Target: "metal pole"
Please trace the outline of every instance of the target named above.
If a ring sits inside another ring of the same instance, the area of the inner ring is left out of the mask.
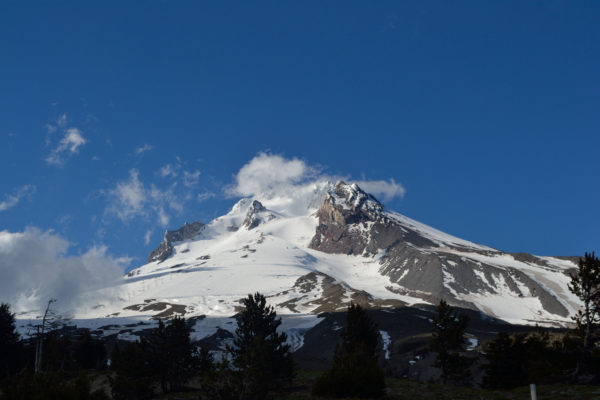
[[[536,384],[530,384],[531,400],[537,400]]]

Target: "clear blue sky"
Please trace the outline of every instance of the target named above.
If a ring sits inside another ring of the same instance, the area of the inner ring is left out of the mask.
[[[454,235],[508,251],[525,251],[543,255],[582,255],[583,251],[600,250],[599,178],[600,166],[600,3],[592,1],[328,2],[98,2],[76,1],[47,2],[5,1],[0,6],[0,229],[18,233],[28,227],[51,230],[74,244],[69,250],[76,255],[95,245],[106,245],[111,255],[136,257],[132,264],[140,264],[161,239],[165,228],[175,229],[186,220],[207,221],[225,212],[235,202],[222,191],[244,164],[263,151],[319,166],[326,174],[400,182],[407,192],[386,202],[388,207]],[[118,189],[128,184],[143,188],[144,198],[124,209],[117,208]]]

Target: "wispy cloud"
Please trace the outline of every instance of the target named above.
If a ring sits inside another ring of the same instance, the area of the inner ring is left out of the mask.
[[[63,128],[67,125],[68,121],[68,117],[66,113],[65,113],[56,118],[56,120],[52,123],[46,124],[47,134],[51,134],[57,131],[58,128]]]
[[[211,192],[201,192],[203,193],[198,193],[196,197],[198,202],[203,202],[216,197],[215,193]]]
[[[76,127],[65,129],[64,135],[57,145],[45,159],[46,163],[50,165],[61,166],[65,163],[67,158],[74,154],[78,153],[81,146],[88,142],[83,136],[83,133]]]
[[[152,232],[152,230],[148,229],[150,230],[147,230],[144,236],[144,241],[145,245],[148,245],[150,243]]]
[[[395,182],[394,178],[387,181],[382,180],[368,181],[369,180],[353,181],[365,191],[383,199],[385,201],[389,201],[395,198],[403,198],[405,194],[405,188],[399,183]]]
[[[68,122],[68,118],[66,113],[58,117],[56,122],[59,127],[64,127],[66,126]]]
[[[0,202],[0,212],[7,210],[17,205],[22,199],[26,198],[30,198],[35,193],[36,189],[35,185],[28,184],[20,187],[16,189],[10,194],[5,195],[4,200]]]
[[[140,154],[150,151],[154,149],[154,146],[153,146],[149,144],[145,144],[136,148],[135,149],[135,153],[139,155]]]
[[[168,177],[172,177],[174,178],[178,176],[178,172],[181,167],[179,164],[171,165],[173,164],[167,164],[160,168],[159,172],[160,176],[164,178]]]
[[[154,184],[145,185],[139,178],[140,174],[136,168],[129,171],[129,179],[118,183],[106,192],[109,202],[104,214],[117,216],[122,222],[127,222],[135,218],[142,218],[147,219],[152,217],[156,218],[157,223],[162,226],[167,226],[170,220],[169,212],[174,212],[180,215],[184,210],[184,204],[187,200],[187,196],[175,193],[176,183],[165,189],[161,189]]]
[[[118,182],[114,188],[109,191],[109,195],[111,198],[111,205],[109,209],[109,212],[114,214],[123,221],[126,221],[135,216],[144,214],[144,205],[147,200],[146,190],[139,179],[139,170],[133,169],[129,171],[130,178],[126,181]]]
[[[185,171],[183,173],[183,183],[186,187],[191,188],[197,185],[201,174],[201,172],[197,170],[193,172]]]

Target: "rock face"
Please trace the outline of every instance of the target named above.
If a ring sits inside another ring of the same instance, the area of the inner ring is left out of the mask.
[[[568,316],[568,310],[553,294],[523,271],[507,266],[500,266],[478,260],[478,258],[501,258],[507,256],[538,267],[548,268],[547,262],[542,258],[527,254],[520,254],[514,257],[496,250],[451,238],[440,240],[402,219],[396,214],[387,212],[375,198],[361,190],[356,184],[349,185],[340,181],[327,196],[317,214],[319,222],[309,247],[327,253],[354,255],[366,257],[379,257],[381,275],[389,277],[390,285],[387,289],[393,292],[418,297],[434,303],[444,298],[453,305],[475,309],[473,299],[485,296],[502,295],[508,292],[511,296],[536,298],[549,313],[564,316]]]
[[[269,221],[277,217],[274,214],[270,212],[258,201],[254,200],[249,207],[245,218],[242,224],[245,227],[250,230],[255,228],[261,224]]]
[[[429,247],[435,244],[429,240],[402,227],[394,221],[384,212],[383,207],[373,196],[364,192],[355,184],[349,185],[340,180],[332,192],[327,195],[322,206],[318,211],[319,224],[309,247],[328,253],[338,253],[353,255],[373,256],[384,249],[388,249],[399,243],[409,243],[418,247]]]
[[[172,255],[173,247],[173,243],[182,241],[194,238],[205,226],[202,222],[194,222],[190,224],[186,222],[182,227],[176,230],[166,231],[163,240],[157,248],[150,253],[147,261],[148,263],[156,261],[162,262]]]

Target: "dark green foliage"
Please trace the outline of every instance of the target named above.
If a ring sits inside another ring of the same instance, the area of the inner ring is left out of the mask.
[[[444,383],[451,381],[458,383],[465,383],[470,377],[469,368],[473,361],[465,357],[460,352],[463,348],[466,341],[464,333],[468,324],[468,317],[463,314],[457,316],[447,302],[441,300],[437,309],[437,315],[433,322],[433,336],[430,342],[430,349],[438,354],[434,366],[440,368],[442,373],[441,376]]]
[[[164,393],[182,389],[185,383],[197,372],[200,361],[190,340],[190,329],[183,318],[175,317],[166,325],[160,320],[157,328],[153,329],[151,333],[137,342],[126,345],[122,350],[116,345],[111,354],[111,368],[117,373],[113,381],[113,395],[115,399],[148,399],[153,396],[155,383],[159,384]],[[204,364],[209,365],[208,355],[204,354]]]
[[[119,355],[117,359],[111,359],[111,368],[116,372],[116,376],[112,381],[112,395],[115,400],[142,400],[151,399],[154,391],[153,389],[154,373],[152,369],[146,341],[143,339],[139,342],[129,343],[121,350],[116,350]]]
[[[34,374],[26,373],[20,376],[16,376],[11,379],[3,390],[0,400],[108,400],[109,398],[104,392],[100,390],[92,392],[89,380],[83,375],[72,382],[68,382],[56,372],[50,372],[41,374]]]
[[[200,400],[238,400],[242,391],[241,384],[241,372],[233,370],[226,357],[223,357],[220,362],[210,365],[210,368],[201,370],[201,378],[202,386]]]
[[[1,379],[16,371],[19,366],[19,355],[22,349],[21,343],[15,325],[14,313],[11,313],[9,305],[3,302],[0,306],[0,379]]]
[[[385,376],[377,361],[377,349],[379,345],[379,334],[373,321],[359,305],[351,304],[346,314],[346,325],[341,332],[342,342],[336,346],[332,367],[329,371],[318,378],[312,390],[315,395],[330,397],[344,397],[375,398],[383,396],[385,387]]]
[[[107,354],[103,343],[99,340],[93,339],[89,331],[85,331],[80,337],[73,341],[72,350],[73,358],[78,366],[83,369],[102,369],[106,367]]]
[[[83,330],[75,333],[62,330],[56,330],[46,333],[44,340],[43,347],[42,371],[57,371],[72,377],[77,376],[78,372],[83,369],[103,369],[106,365],[107,356],[105,348],[101,341],[92,338],[88,330]]]
[[[526,373],[523,362],[524,354],[524,334],[515,335],[511,337],[506,333],[499,333],[497,338],[485,345],[485,356],[487,363],[485,367],[486,373],[483,382],[484,386],[491,389],[509,389],[526,384]]]
[[[258,292],[242,301],[244,308],[237,317],[237,326],[232,346],[227,346],[227,352],[232,363],[230,364],[226,356],[214,368],[210,368],[206,373],[203,398],[214,400],[228,400],[233,399],[248,400],[255,399],[260,400],[265,399],[269,391],[279,389],[292,380],[294,373],[294,367],[289,350],[290,346],[285,343],[287,338],[285,333],[278,333],[277,328],[281,323],[272,307],[266,305],[266,298]],[[212,365],[212,359],[206,359],[208,365]]]
[[[511,335],[502,332],[492,341],[485,345],[485,357],[488,363],[484,366],[485,372],[483,383],[484,387],[491,389],[511,389],[531,383],[542,384],[549,384],[560,383],[569,381],[569,372],[577,365],[579,343],[577,339],[568,334],[563,336],[560,340],[551,341],[547,331],[538,330],[538,332],[531,334],[522,333]]]
[[[586,380],[594,379],[592,357],[593,350],[598,339],[598,324],[600,321],[600,261],[593,252],[591,254],[585,253],[585,257],[579,259],[577,274],[571,274],[571,280],[568,286],[571,292],[575,294],[583,303],[583,307],[574,318],[577,324],[578,330],[578,334],[581,338],[581,349],[577,366],[573,374],[575,378]]]
[[[166,327],[161,320],[159,326],[148,336],[146,344],[148,349],[151,367],[160,384],[163,391],[168,392],[181,389],[193,374],[195,372],[197,359],[194,353],[194,346],[192,346],[190,339],[190,329],[186,324],[185,319],[178,317],[174,317]]]
[[[292,380],[294,372],[294,367],[290,352],[290,347],[286,342],[287,338],[285,333],[278,333],[277,328],[281,323],[272,307],[266,305],[266,300],[264,296],[257,292],[242,301],[244,308],[237,317],[238,324],[232,346],[229,350],[231,354],[234,373],[239,384],[234,386],[238,386],[240,399],[263,399],[270,390],[278,389]]]

